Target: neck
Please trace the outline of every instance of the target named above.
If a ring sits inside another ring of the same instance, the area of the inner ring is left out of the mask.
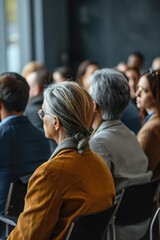
[[[54,139],[58,145],[67,138],[68,138],[68,136],[65,132],[63,128],[61,126],[60,130],[59,130],[54,138]]]
[[[103,120],[101,114],[97,112],[95,113],[94,114],[94,119],[92,125],[93,131],[96,131],[98,127],[99,127]]]
[[[158,114],[159,112],[157,108],[155,107],[147,109],[146,108],[146,112],[149,114],[154,113]]]

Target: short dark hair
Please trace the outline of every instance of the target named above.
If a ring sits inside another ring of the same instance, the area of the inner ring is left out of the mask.
[[[11,72],[5,72],[0,75],[0,101],[2,101],[4,105],[4,106],[8,112],[16,111],[18,112],[22,112],[24,111],[28,101],[29,95],[29,86],[26,80],[22,76],[17,73]]]
[[[136,52],[132,52],[129,56],[128,58],[132,56],[134,56],[138,58],[140,62],[141,66],[143,66],[145,59],[144,55],[140,52],[138,51],[134,51]]]
[[[54,69],[53,73],[58,72],[59,72],[64,79],[64,81],[74,81],[74,77],[72,76],[74,76],[73,69],[69,66],[59,66],[61,67],[56,67],[58,68]]]

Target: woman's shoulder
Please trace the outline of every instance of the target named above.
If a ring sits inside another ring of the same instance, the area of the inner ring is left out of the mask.
[[[141,129],[142,131],[146,130],[150,131],[149,130],[159,129],[160,131],[160,117],[156,115],[153,116],[143,125]]]
[[[160,139],[160,119],[159,117],[155,115],[156,116],[154,116],[147,121],[142,127],[139,132],[138,131],[137,137],[139,141],[142,141],[142,138],[145,142],[150,141],[156,138],[157,139],[159,139],[158,142]]]

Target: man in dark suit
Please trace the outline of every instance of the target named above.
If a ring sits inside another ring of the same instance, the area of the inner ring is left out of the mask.
[[[141,127],[140,113],[139,112],[134,103],[130,100],[127,107],[126,108],[123,113],[122,118],[121,116],[121,121],[131,130],[136,134],[137,134]]]
[[[38,111],[41,107],[43,103],[43,93],[44,87],[47,83],[48,85],[48,73],[46,69],[42,69],[32,72],[28,73],[26,76],[26,80],[28,83],[30,87],[29,98],[29,100],[25,109],[25,111],[24,113],[28,118],[33,125],[38,128],[44,131],[43,126],[43,122],[39,117],[37,113]],[[57,145],[55,141],[53,139],[49,139],[50,149],[51,153],[54,151]]]
[[[40,165],[44,162],[47,161],[50,155],[50,150],[48,142],[43,133],[43,132],[38,129],[31,124],[27,117],[23,115],[23,113],[27,103],[29,95],[29,85],[23,77],[16,73],[5,73],[0,76],[0,139],[0,213],[4,210],[5,205],[10,182],[14,180],[14,179],[23,175],[30,174]]]
[[[43,93],[44,85],[45,85],[48,78],[48,74],[47,70],[46,70],[42,69],[44,70],[35,71],[28,74],[25,79],[30,87],[29,96],[29,100],[26,106],[24,114],[26,115],[32,124],[36,127],[43,129],[43,122],[39,117],[37,113],[40,108],[41,108],[43,101]]]

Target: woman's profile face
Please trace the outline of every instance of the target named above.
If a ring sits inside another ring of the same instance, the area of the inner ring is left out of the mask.
[[[156,106],[156,102],[154,97],[151,91],[149,81],[147,77],[147,75],[146,77],[145,75],[141,77],[138,83],[138,88],[136,92],[136,100],[137,106],[138,108],[142,108],[146,110]]]
[[[45,134],[45,137],[48,138],[56,140],[55,139],[55,135],[56,131],[55,133],[54,122],[54,116],[52,116],[49,114],[48,113],[45,107],[45,105],[43,102],[42,109],[44,113],[43,122],[43,126]]]

